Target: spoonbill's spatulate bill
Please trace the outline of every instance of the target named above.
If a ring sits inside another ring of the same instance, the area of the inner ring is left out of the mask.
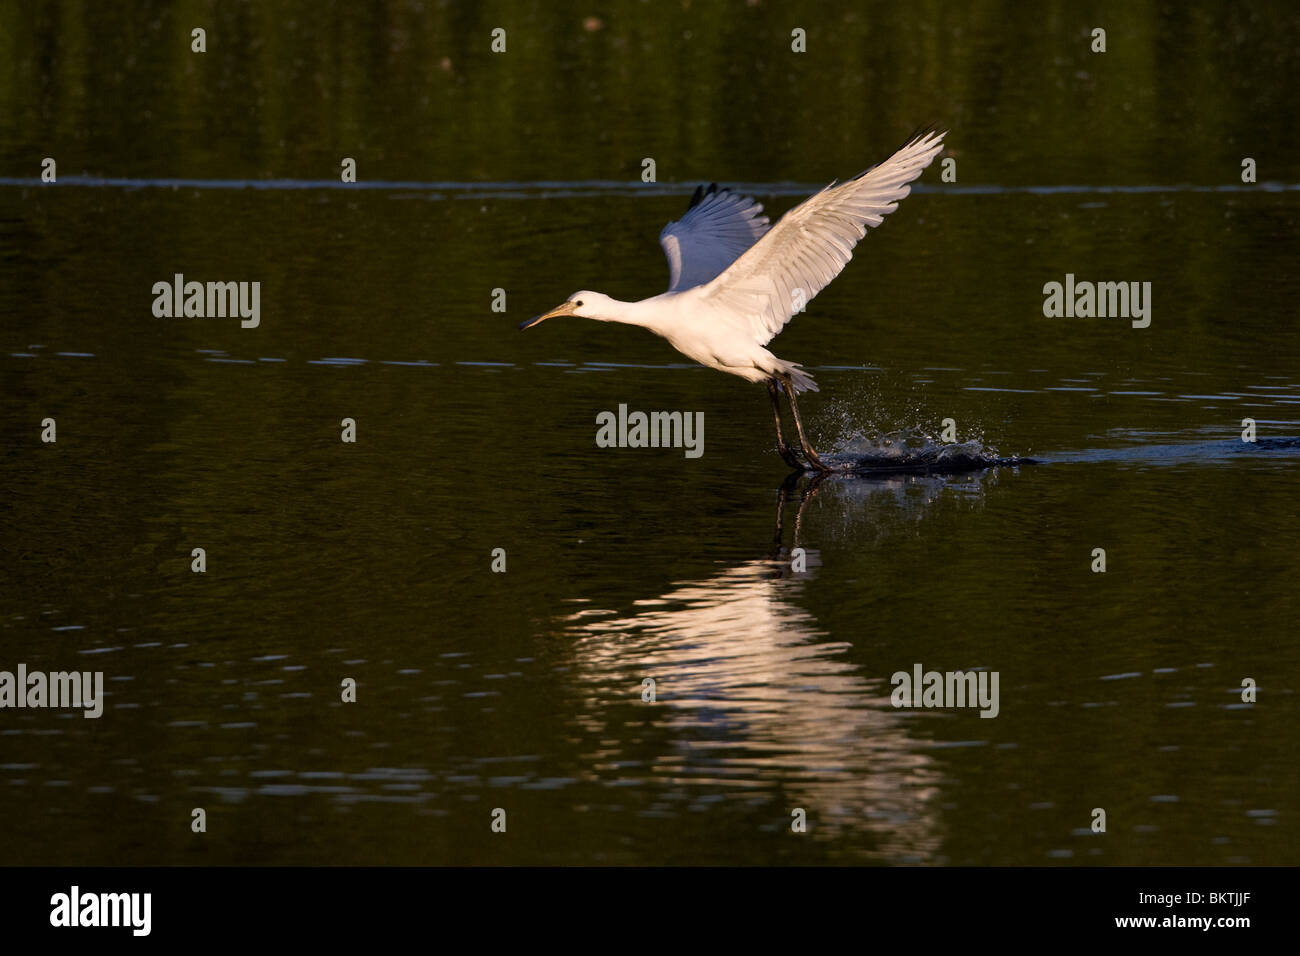
[[[868,227],[877,227],[910,191],[910,185],[941,151],[944,132],[928,131],[915,136],[886,161],[841,184],[831,184],[785,214],[773,228],[758,202],[714,185],[697,189],[686,215],[666,226],[659,237],[671,270],[668,292],[636,302],[619,301],[598,292],[579,291],[555,309],[522,323],[521,331],[552,317],[568,315],[641,326],[667,339],[678,351],[703,365],[766,384],[773,404],[780,456],[793,468],[829,471],[805,436],[794,395],[818,387],[799,364],[777,358],[765,347],[793,316],[843,269]],[[786,442],[782,432],[778,389],[787,394],[806,464]]]

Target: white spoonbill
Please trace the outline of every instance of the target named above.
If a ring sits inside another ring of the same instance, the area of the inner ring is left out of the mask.
[[[878,226],[943,147],[944,131],[928,130],[916,135],[884,162],[843,183],[829,185],[786,213],[772,229],[758,202],[715,185],[697,188],[687,214],[666,226],[659,237],[670,268],[670,285],[666,293],[635,302],[619,301],[598,292],[578,291],[556,308],[520,324],[521,331],[552,317],[568,315],[641,326],[665,338],[676,350],[703,365],[766,384],[773,403],[780,455],[793,469],[829,471],[805,436],[794,395],[818,388],[810,375],[797,364],[778,358],[765,347],[787,322],[843,269],[868,227]],[[806,464],[802,463],[782,435],[778,387],[787,394]]]

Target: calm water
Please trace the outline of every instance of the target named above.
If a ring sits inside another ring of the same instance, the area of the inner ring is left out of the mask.
[[[810,53],[790,55],[788,15],[766,6],[716,12],[615,3],[597,27],[559,14],[392,2],[381,15],[284,3],[221,4],[205,56],[188,53],[189,21],[159,2],[134,22],[71,3],[0,13],[0,486],[0,670],[103,670],[108,698],[99,721],[71,712],[0,709],[0,863],[574,863],[1283,864],[1297,862],[1300,470],[1300,171],[1294,82],[1300,26],[1292,13],[1136,6],[1110,23],[1110,52],[1095,56],[1069,3],[1028,18],[1014,6],[801,9]],[[822,390],[800,403],[819,449],[847,452],[934,434],[952,417],[961,440],[1042,464],[956,475],[784,481],[763,389],[693,366],[644,330],[564,319],[520,335],[516,324],[583,287],[633,299],[661,292],[668,274],[655,240],[700,179],[744,183],[778,214],[810,190],[885,157],[917,124],[948,124],[959,183],[943,185],[934,167],[837,280],[771,346],[814,371]],[[942,671],[985,667],[1000,674],[1000,714],[892,708],[890,675],[918,664]],[[262,321],[154,318],[151,286],[180,272],[195,280],[260,280]],[[706,451],[596,448],[595,415],[618,408],[704,412]],[[1044,318],[1042,286],[1065,277],[1152,283],[1152,321]],[[365,189],[333,188],[341,156],[355,156]],[[497,18],[511,30],[507,55],[487,52]],[[35,182],[45,155],[58,158],[59,184]],[[1241,157],[1258,159],[1260,185],[1240,183]],[[657,158],[659,184],[639,183],[644,156]],[[208,833],[190,833],[191,808],[207,809]],[[808,811],[809,833],[789,832],[795,807]],[[1108,833],[1090,832],[1093,807],[1107,809]],[[343,417],[356,419],[357,443],[338,441]],[[43,418],[57,419],[57,444],[40,442]],[[1260,442],[1241,442],[1242,418],[1256,420]],[[207,573],[190,572],[194,547],[207,550]],[[1241,702],[1243,678],[1258,682],[1258,703]],[[489,830],[496,807],[508,811],[506,835]]]

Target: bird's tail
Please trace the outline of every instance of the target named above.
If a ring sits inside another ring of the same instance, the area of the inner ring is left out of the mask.
[[[790,376],[796,394],[808,391],[819,391],[818,387],[810,374],[803,370],[801,366],[797,363],[779,360],[782,372]]]

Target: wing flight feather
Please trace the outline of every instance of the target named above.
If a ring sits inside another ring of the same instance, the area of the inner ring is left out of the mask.
[[[701,294],[747,321],[758,344],[765,345],[780,331],[801,306],[814,297],[844,268],[868,228],[878,226],[909,192],[911,184],[942,150],[944,131],[927,130],[913,137],[891,157],[843,184],[831,184],[785,214],[778,223],[708,281]]]
[[[678,221],[667,223],[659,238],[670,267],[669,292],[678,292],[709,282],[720,274],[767,232],[770,220],[761,214],[763,206],[752,199],[715,184],[698,187],[686,214]]]

